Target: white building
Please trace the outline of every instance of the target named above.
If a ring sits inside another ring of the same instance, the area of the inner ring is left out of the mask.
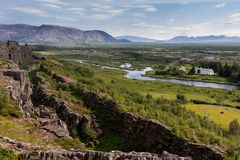
[[[178,69],[181,71],[186,72],[186,68],[183,66],[182,66]]]
[[[214,71],[213,70],[213,69],[197,68],[195,70],[195,74],[209,75],[215,75]]]
[[[124,63],[126,64],[120,65],[120,68],[126,69],[130,69],[132,66],[132,64],[128,63]]]

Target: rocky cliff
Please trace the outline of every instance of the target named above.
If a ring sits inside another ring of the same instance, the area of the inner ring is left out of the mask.
[[[28,65],[33,62],[33,59],[32,52],[31,48],[26,45],[23,46],[18,44],[17,42],[9,41],[7,42],[0,42],[0,61],[5,61],[9,60],[15,63],[21,68],[26,68],[27,66]]]
[[[160,122],[155,120],[147,120],[137,115],[120,111],[117,104],[113,101],[99,101],[99,96],[95,93],[87,92],[82,90],[82,95],[84,98],[85,105],[91,108],[94,112],[96,116],[108,122],[113,130],[118,133],[122,135],[129,143],[134,142],[135,150],[140,151],[145,151],[155,153],[160,153],[164,151],[167,151],[171,153],[177,154],[181,156],[188,156],[194,159],[205,160],[213,159],[211,160],[219,160],[223,159],[223,155],[221,152],[210,146],[202,145],[193,143],[185,139],[179,138],[173,133],[171,128],[166,126]]]
[[[49,93],[48,88],[50,88],[49,84],[45,81],[43,77],[42,77],[38,75],[35,77],[34,84],[34,92],[32,96],[32,99],[35,107],[35,111],[40,106],[44,106],[47,108],[53,109],[60,119],[66,123],[70,131],[75,130],[77,131],[80,136],[83,133],[84,127],[89,126],[95,133],[98,137],[102,132],[99,125],[100,124],[97,124],[94,117],[89,115],[85,115],[80,113],[76,113],[72,111],[70,106],[68,104],[61,100],[53,96]],[[47,110],[45,110],[45,114],[49,114]],[[59,77],[61,76],[56,76]]]
[[[139,151],[145,151],[153,153],[159,154],[165,151],[182,156],[192,157],[194,159],[205,160],[214,159],[219,160],[223,159],[223,154],[216,149],[210,146],[203,145],[192,143],[188,140],[184,139],[178,137],[173,133],[171,128],[166,126],[160,122],[155,120],[146,120],[140,116],[129,113],[121,112],[118,106],[114,101],[110,100],[98,100],[102,98],[100,94],[89,92],[83,90],[79,92],[83,98],[85,105],[93,110],[93,114],[99,119],[106,122],[113,131],[119,134],[132,146],[132,150]],[[44,91],[44,87],[45,86],[41,85],[43,88],[40,88],[37,92],[37,97],[41,99],[45,103],[47,102],[49,105],[49,95]],[[54,78],[57,75],[52,73],[42,66],[42,70]],[[59,83],[65,82],[61,80]],[[45,81],[42,78],[41,81]],[[57,77],[62,77],[58,75]],[[39,80],[36,82],[40,82]]]
[[[0,81],[1,87],[5,89],[8,92],[6,92],[9,96],[12,101],[15,105],[15,106],[19,106],[22,111],[25,109],[23,108],[27,108],[32,105],[30,95],[31,97],[32,91],[31,84],[28,78],[28,72],[25,70],[20,70],[16,64],[10,61],[3,65],[2,64],[2,69],[0,69]]]

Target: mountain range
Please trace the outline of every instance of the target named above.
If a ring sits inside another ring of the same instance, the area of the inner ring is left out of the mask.
[[[119,40],[123,40],[123,39],[127,40],[131,42],[135,42],[148,43],[153,43],[158,41],[155,39],[148,38],[135,36],[117,36],[119,37],[114,37]]]
[[[233,43],[240,43],[240,37],[228,37],[223,35],[221,36],[213,36],[215,35],[207,36],[200,36],[192,37],[182,36],[178,36],[168,40],[161,40],[161,41],[149,38],[133,36],[124,36],[114,37],[107,33],[103,31],[99,30],[94,30],[84,31],[79,29],[68,27],[59,26],[53,25],[47,25],[35,26],[23,24],[11,24],[13,25],[0,24],[0,41],[8,41],[6,40],[17,41],[22,43],[39,44],[78,44],[101,43],[128,43],[132,42],[136,43],[140,42],[141,43],[203,43],[207,44],[212,43],[216,44]]]
[[[240,37],[228,37],[223,35],[219,36],[212,35],[208,36],[198,36],[194,37],[180,36],[175,37],[169,40],[164,41],[164,43],[217,43],[215,44],[220,43],[240,43]]]
[[[56,44],[73,44],[94,43],[117,43],[126,42],[126,40],[118,40],[113,37],[107,33],[99,30],[83,31],[79,29],[67,27],[58,26],[52,25],[48,25],[34,26],[22,24],[17,24],[13,25],[0,25],[0,40],[4,41],[9,40],[18,41],[24,43],[28,43],[47,44],[51,43]]]

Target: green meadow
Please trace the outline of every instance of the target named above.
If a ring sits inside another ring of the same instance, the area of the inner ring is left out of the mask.
[[[240,121],[240,110],[229,107],[226,107],[218,105],[210,105],[188,104],[184,106],[186,107],[186,108],[204,117],[208,117],[208,119],[209,119],[224,127],[224,128],[228,128],[229,127],[229,123],[235,119],[238,119],[236,120]]]

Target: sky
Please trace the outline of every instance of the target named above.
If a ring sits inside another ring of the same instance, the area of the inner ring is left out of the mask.
[[[84,30],[102,30],[114,36],[131,35],[152,38],[160,40],[167,39],[177,36],[196,36],[215,35],[240,36],[240,0],[164,0],[0,0],[0,4],[2,5],[0,12],[0,24],[22,24],[37,25],[48,24],[72,27]]]

